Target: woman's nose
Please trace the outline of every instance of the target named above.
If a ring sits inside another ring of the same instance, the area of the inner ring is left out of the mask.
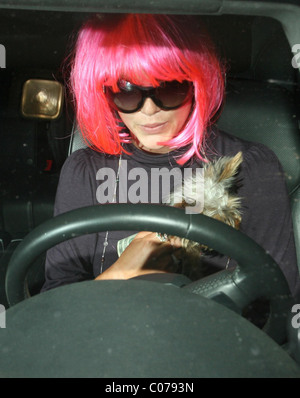
[[[142,107],[140,110],[140,111],[146,115],[150,116],[153,115],[161,110],[154,102],[150,97],[146,98]]]

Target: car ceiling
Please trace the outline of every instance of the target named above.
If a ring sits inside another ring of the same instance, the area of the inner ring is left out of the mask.
[[[125,0],[88,0],[84,1],[80,0],[33,0],[29,1],[23,0],[1,0],[0,7],[7,8],[32,9],[37,10],[48,10],[96,12],[120,12],[179,13],[222,13],[223,9],[229,6],[234,6],[238,3],[246,5],[251,3],[255,4],[255,8],[262,8],[266,3],[292,5],[299,5],[299,0],[266,0],[262,1],[242,0],[190,0],[186,1],[178,0]]]

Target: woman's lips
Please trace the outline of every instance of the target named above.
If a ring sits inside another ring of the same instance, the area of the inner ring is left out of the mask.
[[[145,132],[150,133],[160,133],[164,128],[167,123],[168,122],[165,122],[161,123],[157,123],[141,125],[141,127]]]

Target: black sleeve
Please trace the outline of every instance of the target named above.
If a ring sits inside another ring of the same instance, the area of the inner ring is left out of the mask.
[[[46,258],[45,273],[46,281],[41,291],[43,291],[66,284],[91,279],[93,279],[93,268],[92,266],[97,236],[96,234],[77,237],[59,244],[48,251]],[[74,209],[91,205],[96,204],[93,185],[96,184],[92,178],[91,168],[86,160],[84,151],[77,151],[70,157],[66,161],[62,169],[58,186],[55,203],[54,216],[58,215]]]
[[[299,297],[300,293],[299,273],[298,269],[293,230],[290,203],[285,181],[283,170],[275,154],[263,145],[256,144],[244,153],[244,161],[242,165],[243,184],[239,194],[243,199],[243,217],[241,225],[241,230],[258,243],[271,255],[281,268],[286,278],[292,293],[295,297]]]

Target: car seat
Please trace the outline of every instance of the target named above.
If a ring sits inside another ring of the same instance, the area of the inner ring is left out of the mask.
[[[285,173],[287,186],[291,201],[295,238],[299,271],[300,269],[300,161],[300,139],[297,109],[293,93],[283,87],[273,83],[233,79],[228,82],[227,89],[227,97],[224,109],[217,123],[219,128],[248,141],[259,142],[270,148],[277,156],[283,167]]]

